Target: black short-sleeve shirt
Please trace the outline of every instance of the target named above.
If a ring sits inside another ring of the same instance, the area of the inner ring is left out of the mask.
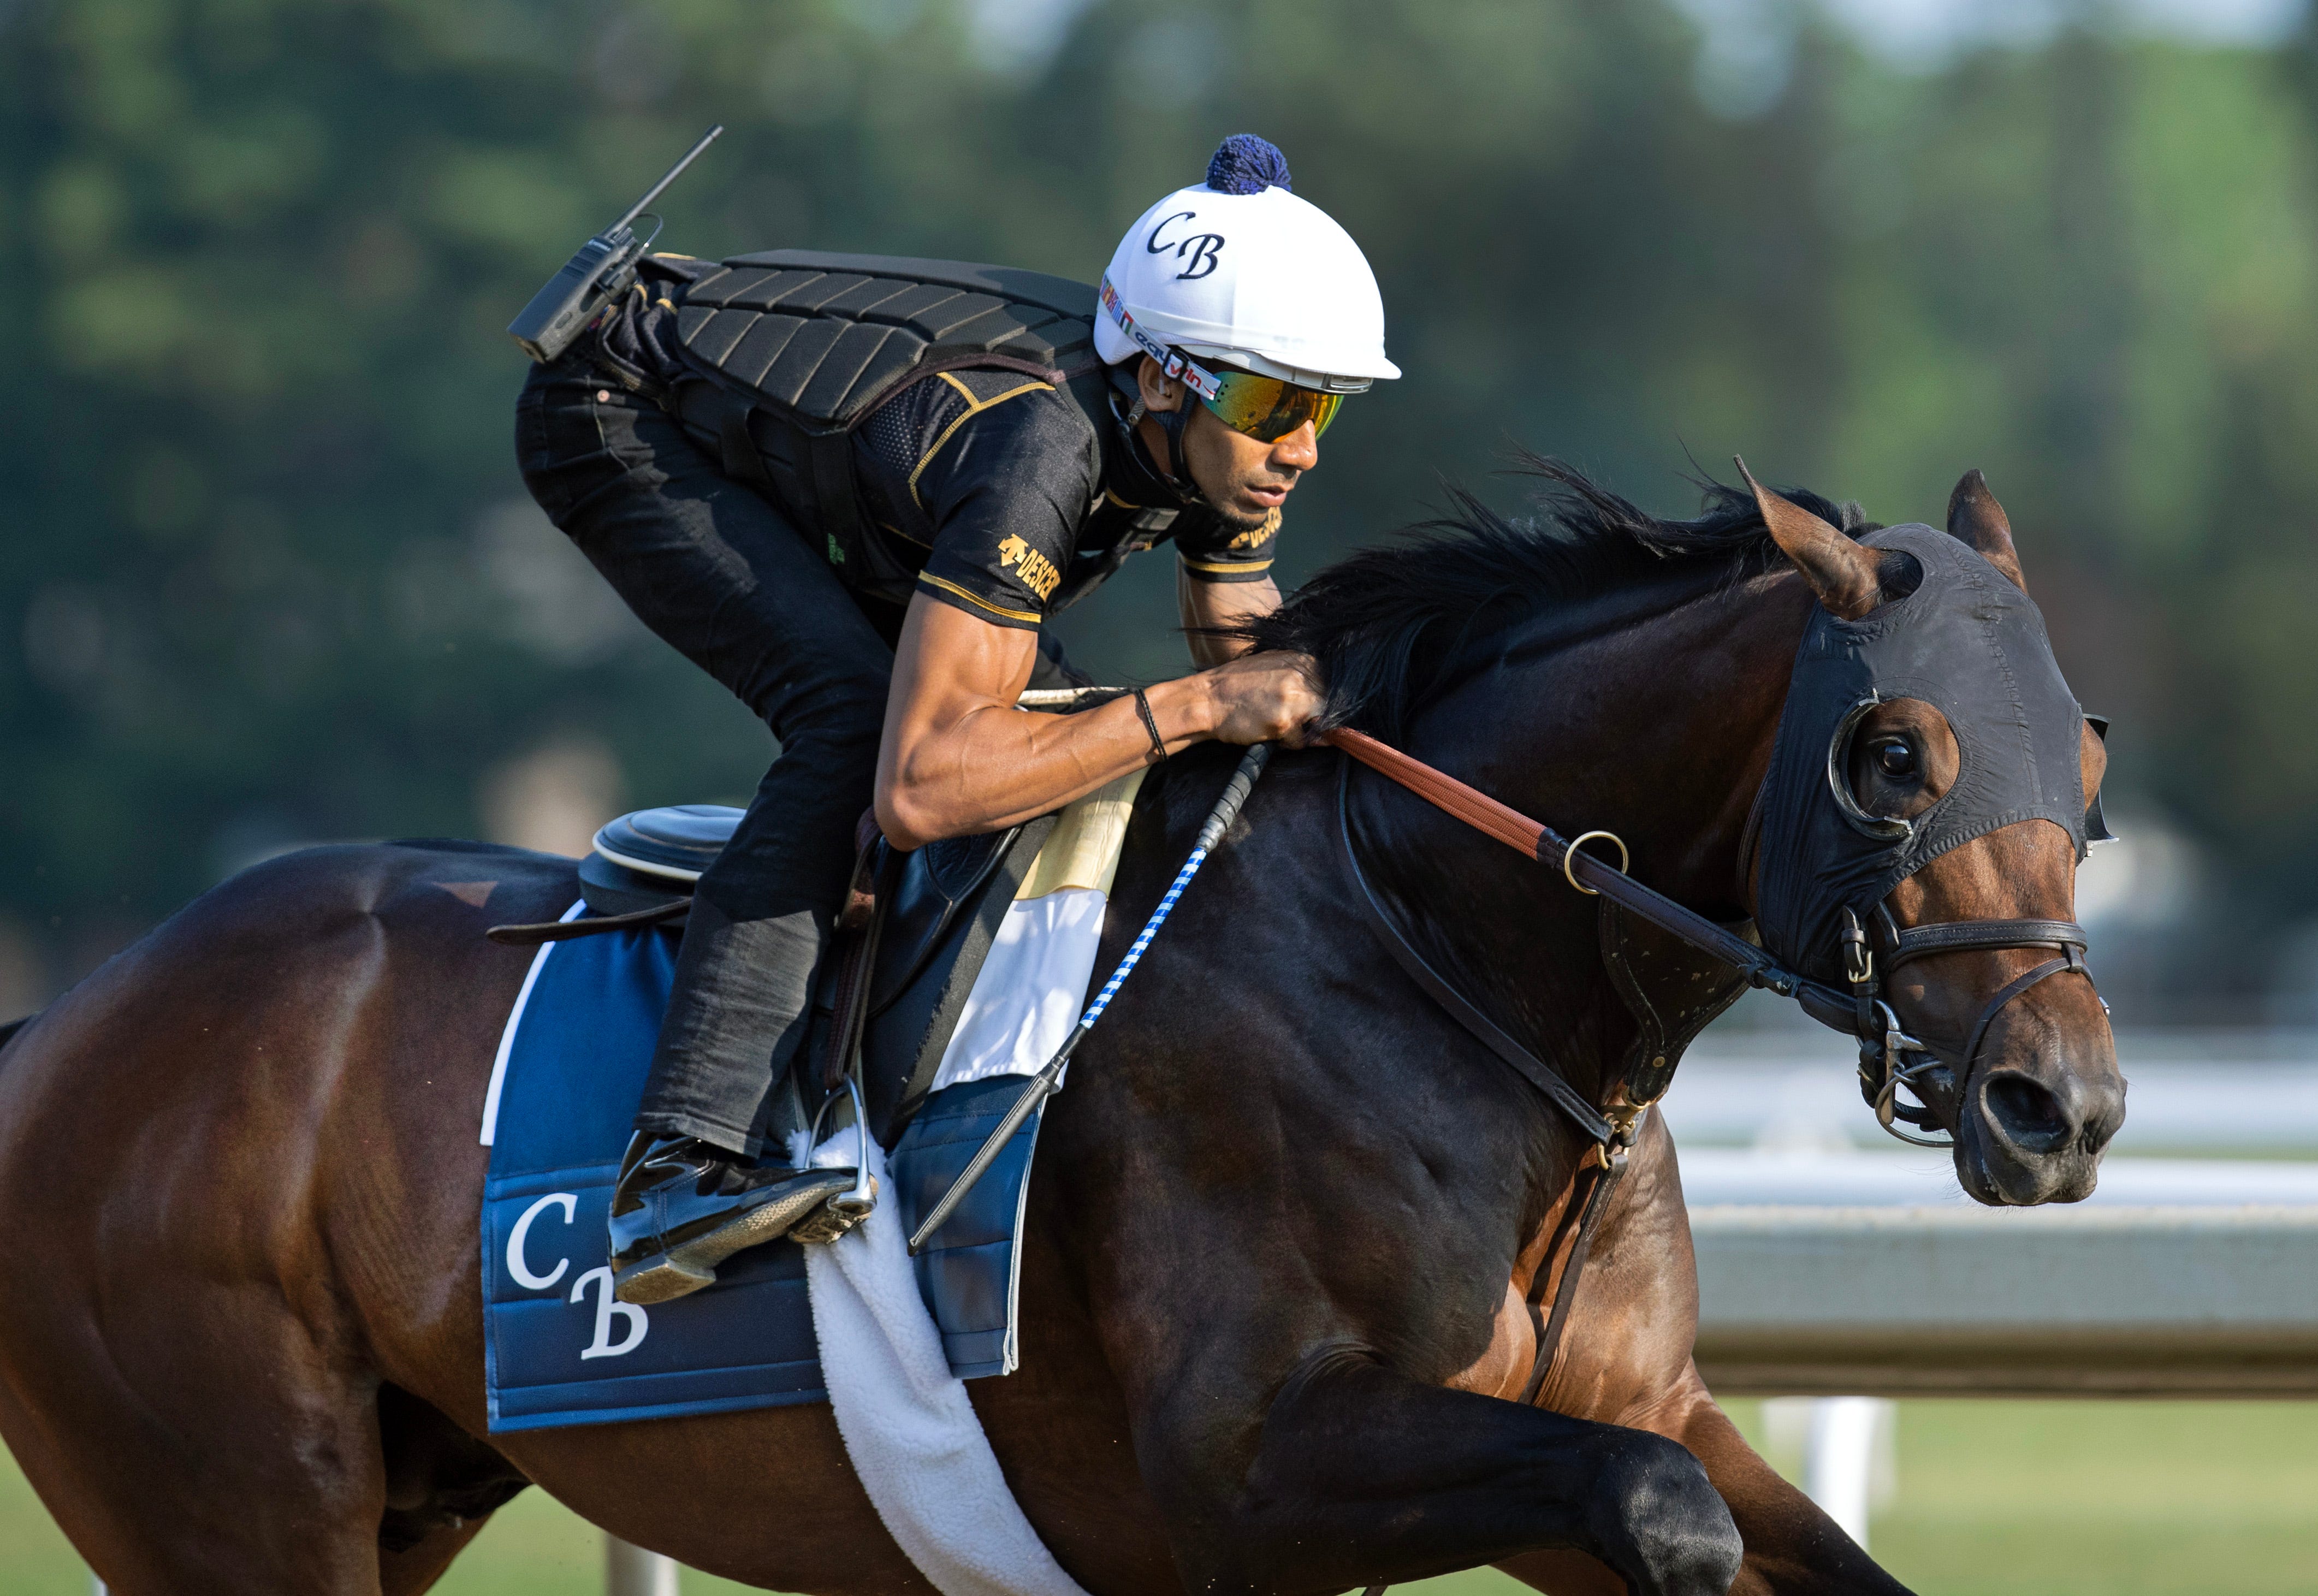
[[[1186,575],[1203,582],[1253,581],[1269,575],[1280,522],[1277,511],[1258,529],[1240,532],[1207,507],[1180,505],[1120,427],[1101,426],[1050,384],[1011,369],[944,371],[907,382],[864,419],[854,434],[855,475],[869,536],[883,540],[880,565],[915,573],[915,590],[999,626],[1032,629],[1099,585],[1129,555],[1163,541],[1174,541]],[[640,286],[603,324],[597,348],[606,363],[637,387],[663,392],[684,375],[686,357],[674,337],[674,307]],[[785,506],[792,516],[810,523],[808,507]],[[904,593],[863,594],[899,601]]]

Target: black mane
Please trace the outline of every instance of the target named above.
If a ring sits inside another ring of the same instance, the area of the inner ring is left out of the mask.
[[[1570,605],[1685,570],[1737,581],[1769,567],[1778,556],[1750,493],[1710,479],[1702,480],[1703,514],[1690,520],[1658,520],[1560,461],[1523,453],[1519,471],[1537,480],[1535,517],[1508,519],[1452,484],[1449,516],[1409,528],[1390,543],[1357,552],[1323,569],[1271,614],[1233,631],[1262,650],[1306,652],[1317,659],[1329,694],[1323,728],[1354,722],[1381,737],[1397,738],[1415,712],[1458,675],[1460,660],[1545,605]],[[1855,504],[1838,505],[1808,490],[1787,489],[1783,495],[1855,537],[1875,529]]]

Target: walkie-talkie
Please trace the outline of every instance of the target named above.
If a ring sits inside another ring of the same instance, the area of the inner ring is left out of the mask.
[[[563,353],[607,301],[625,291],[634,275],[634,264],[650,246],[652,237],[638,238],[629,226],[723,130],[721,124],[711,128],[704,137],[608,229],[589,239],[533,298],[506,330],[535,362],[549,363]]]

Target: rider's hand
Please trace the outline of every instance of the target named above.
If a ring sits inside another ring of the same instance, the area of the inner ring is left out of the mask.
[[[1315,685],[1316,672],[1311,657],[1300,653],[1266,652],[1248,654],[1199,675],[1213,706],[1215,740],[1237,745],[1281,740],[1291,747],[1306,746],[1305,727],[1325,708],[1325,695]]]

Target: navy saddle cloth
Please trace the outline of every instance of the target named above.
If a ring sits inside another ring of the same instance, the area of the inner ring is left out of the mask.
[[[491,1150],[481,1223],[490,1429],[505,1431],[738,1410],[825,1399],[800,1245],[786,1241],[744,1251],[723,1267],[714,1287],[645,1309],[613,1299],[605,1232],[610,1193],[669,997],[679,931],[643,926],[543,946],[506,1027],[485,1107],[482,1137]],[[987,847],[969,882],[955,859],[948,883],[915,883],[917,913],[898,918],[884,1029],[872,1026],[872,1126],[887,1143],[892,1201],[907,1233],[931,1208],[1024,1085],[1012,1077],[925,1090],[988,941],[984,923],[1001,916],[1037,839],[1028,847]],[[1010,1372],[1016,1363],[1014,1317],[1020,1220],[1039,1116],[1034,1115],[915,1263],[919,1283],[960,1378]]]

